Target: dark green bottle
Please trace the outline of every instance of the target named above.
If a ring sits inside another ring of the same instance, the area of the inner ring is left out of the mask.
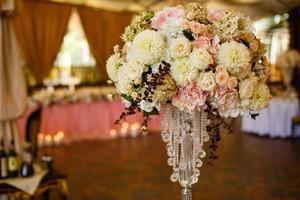
[[[7,155],[4,149],[4,142],[5,141],[1,140],[0,145],[0,179],[4,179],[8,177],[7,160]]]
[[[18,155],[15,150],[15,147],[14,142],[12,139],[11,142],[9,149],[7,158],[8,160],[8,175],[10,178],[17,177],[18,175],[18,170],[19,166]]]

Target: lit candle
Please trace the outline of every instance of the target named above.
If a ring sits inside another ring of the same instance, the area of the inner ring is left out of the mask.
[[[124,138],[126,137],[128,133],[128,129],[129,125],[127,122],[124,122],[122,125],[122,126],[120,130],[120,136]]]
[[[111,129],[110,132],[110,138],[113,139],[117,138],[117,131],[115,129]]]
[[[130,134],[132,138],[133,137],[134,138],[138,136],[140,128],[140,124],[137,122],[131,125],[131,130]]]
[[[39,148],[43,146],[44,142],[44,140],[45,138],[43,133],[38,133],[37,137],[38,139],[37,143],[38,141],[38,146]]]
[[[45,136],[45,145],[47,146],[51,146],[52,144],[52,136],[48,134],[48,135]]]

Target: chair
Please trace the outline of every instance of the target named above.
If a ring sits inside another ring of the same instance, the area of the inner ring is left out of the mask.
[[[37,136],[39,132],[40,128],[41,116],[41,112],[42,108],[40,107],[39,106],[36,110],[29,115],[26,125],[25,138],[26,142],[30,143],[31,145],[31,149],[33,157],[36,158],[38,150],[38,145]]]

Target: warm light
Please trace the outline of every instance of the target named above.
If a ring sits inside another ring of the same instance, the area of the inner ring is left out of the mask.
[[[43,133],[38,133],[37,137],[38,139],[37,143],[38,141],[38,146],[41,147],[42,147],[42,146],[44,142],[45,137]]]
[[[60,139],[64,138],[64,132],[63,131],[59,131],[56,135],[58,136],[56,137],[62,138]]]
[[[48,135],[45,136],[45,144],[48,146],[52,145],[52,136],[48,134]]]
[[[131,126],[131,130],[130,135],[133,137],[137,137],[139,133],[140,127],[140,125],[137,121],[135,124],[134,122]]]
[[[117,131],[115,129],[111,129],[110,132],[110,138],[114,139],[115,138],[117,137]]]
[[[122,125],[121,129],[120,130],[120,136],[122,137],[126,137],[128,133],[128,129],[129,125],[127,122],[124,122]]]
[[[129,126],[130,125],[126,122],[125,121],[122,125],[122,128],[128,128]]]

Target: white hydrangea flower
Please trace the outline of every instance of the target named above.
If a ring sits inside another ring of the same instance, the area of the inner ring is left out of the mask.
[[[216,81],[215,80],[215,75],[214,73],[210,71],[211,72],[204,72],[200,73],[200,75],[197,81],[198,86],[203,90],[206,91],[212,91],[217,85]]]
[[[112,81],[117,82],[117,78],[118,70],[120,66],[120,59],[118,55],[114,54],[110,56],[106,63],[106,70],[109,77]]]
[[[165,42],[161,34],[155,31],[151,30],[146,30],[137,34],[132,43],[129,50],[128,54],[128,58],[136,61],[143,64],[149,65],[157,62],[160,60],[164,53],[165,47]]]
[[[171,65],[170,72],[171,70],[171,75],[175,81],[177,85],[181,86],[185,86],[189,84],[191,81],[195,80],[198,74],[198,72],[196,69],[192,68],[189,62],[188,58],[183,58],[181,59],[176,59]]]
[[[119,69],[117,77],[118,81],[115,85],[116,85],[117,89],[121,94],[125,94],[129,95],[131,93],[132,89],[132,82],[133,82],[129,77],[128,71],[126,67],[124,65],[119,68]]]
[[[213,63],[213,59],[209,53],[205,48],[194,48],[191,54],[190,55],[189,64],[190,62],[191,67],[196,68],[194,69],[204,70],[209,67],[209,65]]]
[[[251,59],[249,50],[248,49],[244,44],[234,41],[230,41],[222,44],[220,48],[219,53],[217,57],[217,63],[220,65],[225,67],[231,74],[235,74],[239,73],[243,70],[247,69],[249,65]]]
[[[158,109],[158,110],[160,109],[160,105],[156,102],[150,102],[143,100],[139,103],[139,105],[141,109],[142,110],[146,112],[152,112],[154,108]]]
[[[171,41],[170,50],[170,54],[172,58],[181,58],[189,55],[191,51],[191,42],[187,39],[184,37],[178,37],[180,38],[172,39]]]
[[[135,81],[140,78],[141,78],[144,68],[144,65],[141,64],[133,60],[131,60],[124,64],[125,71],[124,69],[124,74],[120,74],[121,77],[119,78],[122,78],[122,76],[128,77],[130,80]]]

